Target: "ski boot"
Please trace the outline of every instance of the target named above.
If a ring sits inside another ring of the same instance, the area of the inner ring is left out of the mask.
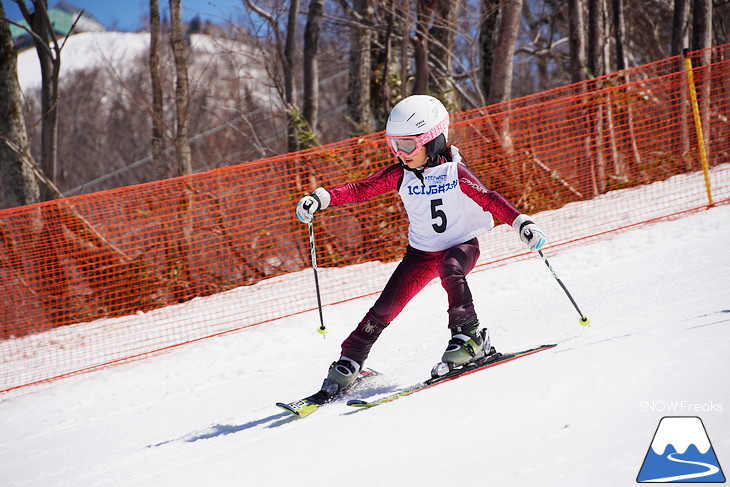
[[[323,383],[320,392],[324,392],[328,395],[330,400],[347,388],[357,379],[362,368],[361,364],[349,358],[343,356],[337,361],[332,363],[328,370],[328,374]]]
[[[441,362],[434,366],[431,373],[432,377],[439,377],[457,368],[469,365],[471,363],[480,361],[490,354],[496,353],[491,344],[488,330],[485,328],[479,330],[479,321],[475,320],[450,329],[452,336],[442,357]]]

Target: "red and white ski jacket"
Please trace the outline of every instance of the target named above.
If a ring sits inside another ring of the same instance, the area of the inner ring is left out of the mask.
[[[469,240],[493,228],[493,216],[510,225],[520,213],[512,204],[497,192],[487,189],[475,174],[463,163],[457,149],[452,146],[452,162],[440,157],[440,164],[424,168],[421,176],[398,163],[386,167],[362,180],[348,183],[328,189],[331,198],[329,206],[335,206],[365,201],[393,190],[398,191],[407,213],[409,222],[409,244],[416,249],[426,251],[441,251]]]

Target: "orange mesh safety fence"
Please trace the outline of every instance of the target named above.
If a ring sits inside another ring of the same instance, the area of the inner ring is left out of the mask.
[[[381,132],[307,150],[184,177],[0,211],[0,391],[4,392],[159,352],[186,343],[316,309],[306,226],[295,220],[294,206],[303,193],[365,177],[393,161]],[[555,246],[698,209],[729,202],[730,191],[730,44],[690,54],[699,117],[694,118],[685,61],[681,56],[500,104],[452,115],[450,138],[487,186],[504,194],[524,212],[537,216]],[[315,223],[324,305],[379,292],[406,244],[406,221],[395,192],[361,204],[326,209]],[[506,224],[485,235],[479,267],[528,255],[523,245]],[[705,153],[701,154],[697,127],[703,131]]]

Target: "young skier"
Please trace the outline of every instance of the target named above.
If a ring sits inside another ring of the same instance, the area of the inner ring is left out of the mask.
[[[382,332],[418,292],[435,277],[439,277],[448,297],[448,326],[451,338],[441,360],[450,367],[460,366],[481,358],[491,351],[487,329],[480,330],[466,276],[475,266],[480,253],[477,237],[493,228],[493,215],[503,222],[511,224],[531,250],[539,250],[546,242],[545,235],[529,217],[521,213],[501,195],[488,189],[464,163],[457,148],[448,143],[449,114],[440,101],[428,95],[413,95],[402,100],[391,110],[386,127],[386,140],[397,162],[364,179],[327,189],[319,188],[297,202],[296,215],[302,223],[312,223],[316,211],[332,206],[361,202],[393,190],[398,191],[409,219],[408,243],[404,256],[375,303],[342,345],[340,358],[331,365],[319,395],[325,400],[333,397],[357,378],[374,343]]]

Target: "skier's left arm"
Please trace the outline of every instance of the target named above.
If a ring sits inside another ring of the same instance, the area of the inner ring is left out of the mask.
[[[500,220],[512,226],[519,234],[521,240],[532,250],[536,251],[541,249],[547,241],[544,232],[533,222],[529,216],[520,213],[518,209],[502,195],[495,191],[489,190],[479,178],[467,167],[463,164],[458,164],[458,176],[462,192],[477,203],[483,210],[489,212]]]

